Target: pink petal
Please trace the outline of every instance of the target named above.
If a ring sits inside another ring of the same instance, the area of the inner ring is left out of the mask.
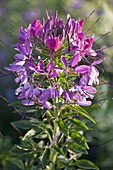
[[[58,72],[55,70],[54,70],[50,73],[50,77],[53,78],[58,76]]]
[[[89,106],[93,103],[90,101],[82,100],[84,101],[77,101],[77,104],[81,106]]]
[[[17,54],[13,57],[16,59],[20,60],[24,60],[25,56],[26,55],[21,54]]]
[[[40,102],[42,102],[42,103],[46,101],[50,96],[51,92],[50,89],[47,89],[43,91],[41,96],[40,97]]]
[[[54,66],[54,62],[52,61],[48,63],[46,67],[47,73],[48,71],[49,73]]]
[[[22,44],[17,43],[17,47],[21,54],[26,55],[26,51],[24,47],[23,48]]]
[[[44,64],[43,60],[40,60],[38,64],[38,71],[44,71]]]
[[[90,93],[96,93],[97,91],[94,87],[90,86],[85,86],[84,89],[85,90]]]
[[[23,61],[19,60],[20,61],[16,61],[14,64],[18,66],[23,66],[25,63],[24,59]]]
[[[85,73],[89,71],[90,67],[90,66],[85,65],[81,65],[81,66],[76,67],[75,71],[78,73],[84,74]]]
[[[51,109],[52,108],[52,104],[51,103],[47,101],[47,102],[44,103],[44,107],[48,109]]]
[[[78,63],[80,58],[80,54],[78,53],[77,53],[72,56],[74,57],[72,57],[70,62],[71,66],[72,67],[76,66]]]
[[[25,99],[27,100],[23,100],[22,103],[22,104],[26,106],[30,106],[35,104],[34,101],[30,100],[31,99]]]
[[[65,57],[66,56],[61,56],[61,60],[65,67],[69,66],[68,65],[67,61]]]
[[[5,67],[6,70],[11,71],[18,72],[20,70],[21,66],[13,64],[10,64],[10,67]]]
[[[56,44],[56,40],[53,38],[49,39],[49,37],[46,41],[47,44],[49,49],[55,49]]]
[[[25,47],[27,55],[28,54],[30,53],[30,44],[28,40],[25,41]]]
[[[99,60],[93,62],[92,65],[96,65],[102,63],[100,62],[104,62],[102,61],[106,59],[104,57],[103,59],[99,59]]]
[[[21,86],[15,90],[15,94],[17,95],[25,89],[23,88],[25,87]]]

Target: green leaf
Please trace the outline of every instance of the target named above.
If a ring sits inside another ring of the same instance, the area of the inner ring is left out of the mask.
[[[43,109],[39,108],[41,109],[37,109],[37,118],[43,117],[45,114],[47,110],[46,108],[41,108]]]
[[[28,131],[25,135],[22,140],[26,140],[24,139],[32,137],[35,135],[36,131],[33,129],[32,129]]]
[[[36,109],[34,109],[34,106],[27,106],[27,107],[23,105],[22,104],[22,100],[17,100],[19,101],[16,101],[12,103],[11,103],[8,105],[18,109],[20,111],[28,112],[29,113],[36,112]]]
[[[75,118],[70,118],[72,119],[69,119],[72,123],[83,128],[84,129],[88,130],[88,127],[81,121]]]
[[[64,113],[63,116],[64,117],[68,117],[69,114],[69,116],[72,115],[74,116],[75,115],[80,115],[86,118],[94,123],[97,123],[95,121],[83,107],[76,105],[63,105],[61,108],[62,113]],[[74,112],[71,111],[74,110]]]
[[[84,169],[95,170],[99,170],[99,169],[95,164],[88,160],[82,159],[84,160],[80,160],[76,161],[76,163],[75,164],[79,167]]]
[[[23,161],[15,159],[11,159],[8,161],[8,165],[11,169],[11,165],[13,170],[14,166],[14,165],[19,168],[19,170],[21,169],[22,170],[26,169],[25,168],[23,162]],[[15,169],[16,169],[16,168],[15,167]]]
[[[102,106],[99,104],[93,104],[90,106],[88,106],[84,108],[87,112],[92,112]]]
[[[76,131],[74,131],[70,133],[70,137],[79,145],[87,149],[89,149],[88,145],[86,141],[85,137]]]
[[[61,155],[65,156],[64,152],[63,152],[62,148],[57,147],[59,146],[54,145],[54,149]]]
[[[47,125],[46,128],[47,133],[51,142],[52,142],[53,136],[53,130],[50,125]]]
[[[62,155],[58,156],[57,160],[58,158],[58,161],[62,162],[60,163],[64,165],[67,167],[69,166],[69,160],[63,156]]]
[[[64,133],[65,136],[69,136],[67,135],[69,134],[68,129],[64,122],[61,118],[59,118],[57,123],[58,123],[60,129],[62,133]]]
[[[50,157],[50,149],[48,148],[46,148],[44,152],[44,154],[42,158],[42,164],[43,168],[46,167],[47,163],[48,164]]]
[[[14,107],[20,107],[18,106],[23,105],[21,104],[22,100],[18,100],[18,101],[13,102],[8,105]],[[24,105],[24,107],[25,107],[25,106]]]
[[[76,105],[78,106],[75,105],[73,106],[72,106],[74,110],[83,116],[90,120],[94,123],[95,123],[95,121],[88,113],[84,108],[83,110],[83,107]]]
[[[86,148],[85,148],[81,146],[76,143],[72,143],[70,144],[69,142],[68,146],[68,150],[69,149],[74,152],[76,153],[80,153],[87,154]]]
[[[11,123],[13,124],[17,127],[23,129],[28,129],[32,128],[32,126],[29,120],[19,120]]]
[[[94,124],[93,122],[87,119],[85,122],[86,126],[91,129],[93,128]]]
[[[32,170],[40,170],[40,167],[38,166],[34,166]]]

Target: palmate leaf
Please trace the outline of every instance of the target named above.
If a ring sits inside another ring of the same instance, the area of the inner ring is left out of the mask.
[[[24,160],[26,162],[32,162],[30,163],[36,162],[37,158],[39,158],[40,155],[42,155],[43,149],[40,149],[37,144],[38,143],[35,143],[32,139],[28,138],[29,139],[22,140],[21,144],[19,145],[15,145],[15,146],[12,151],[12,155],[14,158],[14,159],[18,160],[22,160],[22,161]]]
[[[76,161],[75,165],[79,167],[87,170],[87,169],[92,170],[99,170],[99,169],[95,164],[88,160],[83,159],[81,160]]]
[[[53,135],[53,131],[50,125],[47,125],[46,128],[45,133],[47,133],[49,139],[52,143]]]

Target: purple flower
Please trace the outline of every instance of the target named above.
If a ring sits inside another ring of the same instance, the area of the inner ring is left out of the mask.
[[[30,106],[35,104],[35,102],[29,99],[26,99],[22,101],[22,104],[26,106]]]
[[[82,74],[82,76],[80,80],[80,84],[83,85],[87,85],[87,84],[92,86],[94,84],[95,85],[99,83],[99,78],[98,80],[99,72],[95,66],[96,65],[101,63],[104,59],[100,59],[95,61],[89,66],[85,65],[82,65],[75,68],[75,71],[80,74]]]
[[[91,101],[87,100],[87,99],[91,98],[89,99],[93,99],[94,96],[91,94],[89,93],[96,93],[97,91],[94,87],[90,86],[86,86],[77,85],[73,86],[70,90],[70,92],[72,92],[73,97],[72,95],[72,99],[74,99],[75,100],[77,104],[83,106],[87,106],[91,105]],[[75,92],[75,96],[74,94]]]
[[[90,67],[91,66],[83,65],[82,65],[77,67],[76,66],[75,71],[78,73],[83,74],[89,71]]]
[[[62,41],[58,38],[60,37],[57,37],[53,38],[48,38],[46,41],[47,44],[49,49],[52,50],[56,51],[61,47],[62,43]]]
[[[78,105],[85,106],[91,105],[94,94],[97,90],[92,86],[99,83],[99,72],[95,65],[102,63],[103,59],[96,60],[97,52],[93,49],[94,35],[91,37],[86,36],[83,30],[84,24],[84,20],[74,20],[68,13],[66,23],[64,23],[62,19],[58,19],[58,15],[56,11],[54,16],[50,16],[47,12],[47,20],[36,20],[31,23],[27,28],[20,27],[19,31],[19,35],[18,39],[22,42],[16,44],[15,50],[19,51],[14,56],[15,61],[6,68],[7,70],[15,72],[17,76],[15,82],[19,84],[19,87],[16,89],[15,94],[18,95],[18,99],[22,99],[22,105],[31,105],[38,104],[48,109],[52,108],[54,103],[53,100],[57,98],[57,102],[70,103],[74,103]]]
[[[52,61],[48,63],[46,67],[46,71],[49,72],[53,69],[54,65],[55,65],[53,61]]]
[[[24,99],[22,102],[23,105],[34,105],[36,100],[37,100],[37,96],[40,94],[40,90],[36,87],[35,88],[32,86],[27,82],[23,85],[25,86],[20,86],[20,87],[16,89],[15,93],[17,96],[20,92],[20,96],[19,94],[18,99]]]
[[[43,72],[44,70],[44,64],[43,60],[40,60],[38,63],[37,69],[39,72]]]
[[[51,90],[50,89],[47,89],[43,90],[43,91],[40,97],[40,102],[43,103],[49,98],[50,98],[51,92]]]
[[[50,78],[54,78],[58,76],[58,72],[55,70],[54,70],[50,73],[49,77],[50,75]]]
[[[68,65],[68,63],[65,57],[66,56],[61,56],[61,60],[65,67],[69,66]]]
[[[46,101],[43,105],[44,107],[48,109],[52,109],[53,106],[52,105],[50,102]]]
[[[26,40],[30,40],[30,33],[31,25],[29,25],[28,28],[24,29],[23,27],[20,27],[19,32],[20,34],[18,38],[21,42],[25,43]]]
[[[40,24],[40,20],[35,20],[31,25],[30,33],[35,37],[40,33],[42,29],[42,25]]]
[[[78,53],[75,53],[71,59],[70,63],[71,65],[71,67],[73,67],[77,65],[80,60],[81,56],[80,58],[80,53],[76,52]]]

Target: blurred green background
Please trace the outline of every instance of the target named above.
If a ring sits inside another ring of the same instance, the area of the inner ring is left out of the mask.
[[[90,35],[95,34],[95,41],[100,37],[103,37],[97,42],[96,42],[94,48],[97,49],[104,47],[109,47],[102,51],[104,56],[105,56],[106,60],[103,65],[104,73],[103,73],[102,69],[99,69],[101,73],[100,81],[100,85],[98,87],[98,92],[95,101],[102,105],[91,113],[96,119],[97,123],[94,127],[94,130],[90,131],[85,134],[89,142],[90,149],[88,158],[94,162],[99,166],[101,170],[113,170],[113,99],[112,101],[113,95],[113,46],[112,48],[113,40],[113,0],[48,0],[50,1],[44,0],[0,0],[0,165],[1,169],[7,161],[10,156],[9,151],[11,147],[14,143],[18,142],[19,137],[19,133],[11,126],[10,122],[19,119],[20,115],[14,112],[15,110],[7,105],[16,100],[14,93],[16,86],[14,82],[14,75],[8,72],[3,68],[13,61],[13,56],[15,52],[13,47],[17,41],[19,26],[27,27],[29,24],[36,19],[41,19],[42,17],[46,17],[46,8],[52,15],[56,9],[59,13],[59,18],[66,19],[66,14],[69,13],[76,19],[81,18],[87,18],[94,9],[96,11],[90,17],[87,21],[84,29],[87,30],[99,17],[100,19],[93,27],[88,34]],[[108,32],[111,32],[105,36],[102,35]]]

